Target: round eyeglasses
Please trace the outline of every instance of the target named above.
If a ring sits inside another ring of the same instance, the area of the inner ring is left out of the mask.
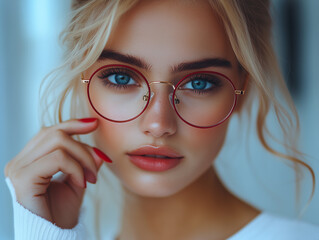
[[[222,123],[232,114],[237,102],[237,95],[243,95],[245,90],[237,90],[231,80],[226,76],[220,73],[212,71],[200,71],[191,73],[182,78],[175,86],[168,82],[148,82],[141,72],[131,67],[124,65],[106,65],[96,70],[89,79],[82,79],[83,83],[87,84],[87,93],[90,104],[97,114],[109,121],[121,123],[130,121],[136,119],[145,111],[151,100],[154,94],[149,87],[153,84],[168,84],[173,90],[169,95],[170,102],[179,117],[186,123],[194,127],[201,128],[207,128],[214,127]]]

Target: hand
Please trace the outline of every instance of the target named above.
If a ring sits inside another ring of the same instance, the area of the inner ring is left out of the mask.
[[[17,201],[32,212],[56,224],[62,228],[73,228],[77,223],[80,209],[86,186],[86,182],[95,183],[98,170],[103,162],[102,158],[106,159],[102,152],[97,149],[75,140],[71,136],[75,134],[86,134],[96,130],[98,123],[97,119],[89,119],[75,120],[73,119],[51,127],[42,128],[40,132],[32,139],[19,154],[6,165],[5,170],[5,175],[9,177],[15,189]],[[52,180],[52,176],[60,171],[63,173],[59,179]]]

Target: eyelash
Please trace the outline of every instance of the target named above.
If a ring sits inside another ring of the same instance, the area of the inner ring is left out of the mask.
[[[125,89],[129,87],[130,87],[130,85],[126,85],[116,84],[111,83],[109,80],[106,80],[108,77],[114,74],[121,74],[126,75],[133,79],[135,81],[132,73],[126,69],[120,68],[114,68],[112,69],[107,69],[101,72],[98,78],[100,78],[104,86],[115,87],[113,88],[121,89]]]
[[[106,79],[110,76],[114,74],[121,74],[129,76],[132,79],[138,84],[135,78],[137,78],[134,73],[133,73],[127,69],[123,68],[113,68],[109,69],[106,69],[100,73],[98,77],[100,78],[104,86],[106,86],[118,89],[125,89],[134,86],[130,84],[128,85],[114,84],[108,80]],[[211,88],[207,89],[199,90],[201,89],[187,89],[197,94],[206,94],[215,90],[217,90],[217,88],[221,87],[221,80],[216,76],[204,74],[195,74],[197,75],[192,75],[187,82],[188,83],[192,81],[200,79],[208,82],[212,84],[213,85]]]
[[[208,89],[200,90],[196,89],[192,89],[193,92],[199,94],[204,94],[213,91],[222,86],[221,81],[218,77],[214,76],[210,76],[206,74],[195,74],[197,75],[192,75],[187,83],[192,81],[200,79],[208,82],[212,84],[213,86],[212,88]]]

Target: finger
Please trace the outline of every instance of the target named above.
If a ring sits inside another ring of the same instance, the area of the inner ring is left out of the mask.
[[[94,158],[90,151],[87,149],[87,145],[77,141],[62,131],[57,129],[51,137],[37,146],[37,149],[41,149],[41,152],[37,151],[32,152],[27,154],[24,160],[27,165],[33,162],[37,161],[46,155],[59,149],[61,149],[69,154],[74,160],[78,161],[83,168],[88,181],[92,183],[96,183],[97,167]],[[43,151],[45,154],[43,155]]]
[[[73,119],[63,122],[52,127],[52,129],[57,130],[61,130],[70,135],[79,134],[86,134],[91,132],[97,128],[98,124],[98,119],[96,118],[85,118],[83,119]]]
[[[70,175],[63,174],[57,178],[56,178],[51,182],[63,183],[70,187],[69,188],[73,190],[73,194],[74,192],[80,199],[83,196],[85,188],[84,190],[83,186],[79,186],[78,184],[74,184],[74,180],[72,179]],[[85,183],[85,187],[86,189],[86,185]]]
[[[102,165],[104,161],[101,157],[97,155],[96,151],[94,151],[94,149],[90,146],[87,145],[87,149],[93,157],[94,160],[97,168],[97,171],[99,171],[99,170]]]
[[[33,140],[33,146],[35,146],[41,142],[46,140],[47,138],[52,136],[56,131],[62,131],[69,135],[80,134],[86,134],[91,132],[95,130],[98,126],[98,120],[95,118],[86,118],[82,119],[72,119],[50,127],[43,127],[40,132],[38,136]],[[28,150],[33,150],[32,147]]]
[[[13,162],[18,165],[22,164],[23,167],[24,163],[19,161],[21,159],[25,159],[25,156],[27,153],[34,152],[38,153],[38,156],[44,156],[47,152],[43,149],[39,149],[38,146],[41,143],[45,141],[52,136],[57,129],[66,130],[66,134],[83,134],[88,133],[93,131],[97,128],[98,124],[97,119],[89,118],[89,121],[84,119],[73,119],[51,127],[43,127],[37,135],[31,139],[21,152],[13,159]]]
[[[76,186],[82,189],[86,187],[86,183],[82,166],[75,160],[66,152],[60,149],[59,149],[45,156],[38,161],[34,163],[30,164],[19,170],[14,172],[12,176],[9,176],[16,190],[17,196],[19,198],[30,196],[30,191],[32,191],[32,196],[39,196],[45,194],[49,185],[52,176],[60,171],[66,175],[70,177],[70,185],[72,188]]]
[[[79,162],[77,161],[65,151],[61,149],[57,149],[57,150],[45,156],[35,163],[28,165],[28,168],[31,168],[30,173],[33,176],[37,176],[42,178],[40,179],[44,179],[51,178],[55,174],[61,171],[63,173],[69,176],[72,180],[73,184],[77,185],[78,187],[85,188],[86,184],[86,181],[83,168]]]

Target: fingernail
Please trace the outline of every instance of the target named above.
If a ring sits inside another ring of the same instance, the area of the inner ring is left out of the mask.
[[[78,119],[78,121],[85,123],[89,123],[93,122],[97,120],[97,118],[81,118],[83,119]]]
[[[98,149],[94,147],[93,148],[94,152],[102,159],[107,162],[112,163],[111,159],[101,151]]]
[[[96,176],[89,170],[85,168],[84,171],[85,177],[88,182],[95,184],[97,180]]]

